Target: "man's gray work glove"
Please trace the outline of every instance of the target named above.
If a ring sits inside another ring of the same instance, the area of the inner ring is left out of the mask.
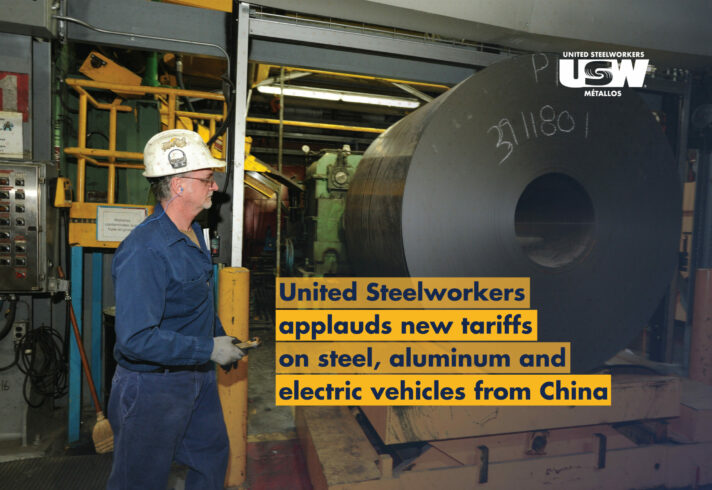
[[[227,336],[220,336],[218,337],[214,337],[214,344],[210,359],[220,365],[229,365],[241,359],[245,354],[242,350],[235,346],[233,342],[235,337]]]

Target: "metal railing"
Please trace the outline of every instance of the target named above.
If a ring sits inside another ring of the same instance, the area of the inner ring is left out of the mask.
[[[119,112],[130,112],[134,110],[131,106],[121,104],[120,98],[111,103],[99,102],[88,91],[93,90],[101,90],[138,96],[153,95],[162,102],[160,112],[162,123],[169,129],[174,129],[185,117],[191,121],[208,121],[208,133],[210,138],[215,134],[217,123],[226,118],[227,108],[223,95],[217,93],[161,87],[129,85],[69,78],[65,82],[79,94],[77,147],[64,148],[65,154],[77,157],[76,193],[75,198],[76,202],[84,202],[86,173],[86,164],[108,168],[107,203],[114,204],[116,191],[116,168],[143,169],[143,153],[116,150],[117,116]],[[96,109],[109,111],[108,149],[91,148],[87,147],[87,116],[89,104]],[[199,98],[223,102],[223,114],[192,112],[177,110],[177,97],[186,97]]]

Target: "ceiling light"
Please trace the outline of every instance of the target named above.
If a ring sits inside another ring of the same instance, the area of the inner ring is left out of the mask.
[[[361,93],[306,87],[284,86],[284,96],[290,96],[310,98],[325,100],[377,105],[392,107],[411,109],[417,108],[420,104],[418,100],[399,97],[394,97]],[[257,87],[258,92],[269,94],[280,94],[281,88],[275,85],[266,85]]]
[[[288,86],[284,88],[284,96],[292,96],[327,100],[336,101],[341,99],[341,94],[336,91],[328,91],[320,89],[314,89],[303,87]],[[264,86],[258,86],[257,90],[262,93],[273,94],[280,94],[281,91],[279,86],[269,85]]]

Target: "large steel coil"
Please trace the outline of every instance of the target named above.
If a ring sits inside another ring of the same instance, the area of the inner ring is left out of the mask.
[[[557,81],[557,59],[550,55],[538,54],[508,60],[488,67],[392,126],[369,146],[355,174],[346,201],[345,222],[348,250],[355,269],[362,276],[480,276],[531,277],[531,306],[539,311],[539,341],[571,341],[573,366],[578,373],[597,367],[631,342],[647,322],[673,276],[680,225],[680,185],[674,159],[660,127],[647,106],[632,89],[623,89],[620,97],[586,97],[583,89],[564,88]]]

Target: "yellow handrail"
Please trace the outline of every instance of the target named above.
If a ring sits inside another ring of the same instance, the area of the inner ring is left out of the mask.
[[[65,82],[79,94],[78,130],[77,147],[64,148],[65,154],[77,157],[76,202],[84,203],[85,197],[86,164],[108,168],[107,197],[107,204],[114,204],[116,196],[116,168],[144,169],[142,162],[135,164],[117,161],[117,159],[142,161],[143,153],[116,150],[117,112],[130,112],[134,110],[131,106],[121,104],[121,98],[111,103],[99,102],[88,92],[96,90],[110,91],[139,96],[152,95],[167,101],[167,110],[161,110],[160,114],[167,117],[167,128],[176,128],[177,118],[187,118],[191,120],[209,120],[209,137],[214,136],[216,129],[216,122],[224,119],[227,112],[224,96],[218,93],[160,87],[129,85],[80,79],[68,78]],[[108,133],[109,149],[87,148],[86,142],[88,102],[96,109],[109,111],[109,129]],[[194,97],[224,102],[222,114],[217,114],[181,111],[176,108],[177,97]]]

